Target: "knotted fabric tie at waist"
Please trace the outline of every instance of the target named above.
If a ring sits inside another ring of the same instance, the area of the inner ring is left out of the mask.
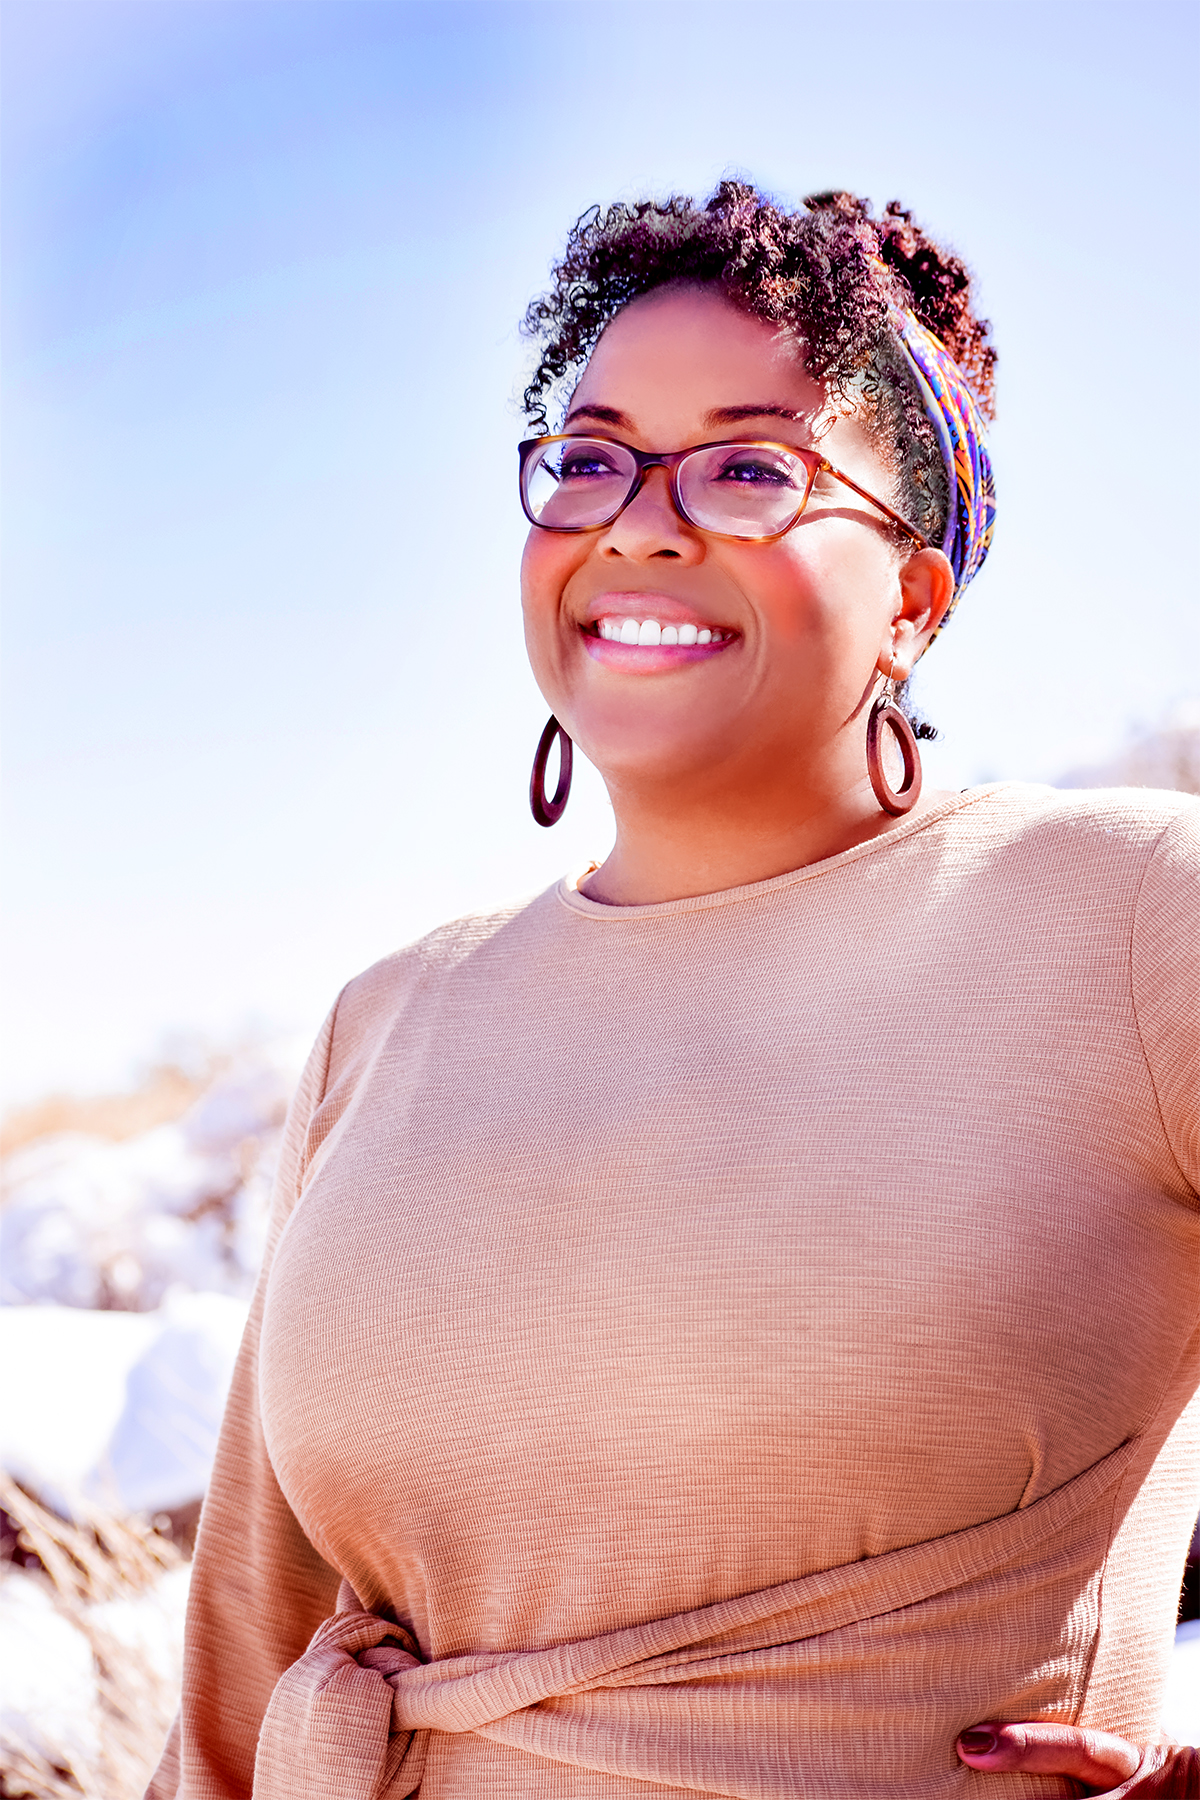
[[[1029,1508],[969,1529],[677,1615],[540,1651],[467,1655],[425,1663],[408,1631],[364,1609],[344,1581],[336,1614],[319,1627],[307,1651],[279,1680],[261,1728],[254,1800],[402,1800],[420,1786],[430,1732],[472,1733],[554,1761],[736,1800],[871,1799],[960,1794],[972,1776],[953,1751],[958,1731],[989,1717],[1074,1720],[1082,1702],[1098,1620],[1097,1593],[1117,1484],[1138,1447],[1135,1438]],[[1028,1792],[1074,1794],[1071,1782],[1037,1777]]]

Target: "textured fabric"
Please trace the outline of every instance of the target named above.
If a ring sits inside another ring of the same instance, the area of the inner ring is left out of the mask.
[[[521,1656],[499,1653],[422,1663],[415,1638],[359,1607],[351,1591],[275,1689],[259,1741],[255,1794],[261,1800],[370,1800],[378,1793],[408,1794],[421,1781],[431,1732],[476,1732],[560,1763],[702,1791],[785,1800],[795,1795],[877,1791],[919,1794],[958,1789],[960,1772],[949,1758],[932,1781],[922,1724],[936,1713],[943,1731],[948,1709],[958,1730],[978,1719],[999,1678],[1022,1715],[1077,1712],[1095,1622],[1098,1576],[1112,1513],[1112,1489],[1135,1454],[1131,1443],[1032,1507],[962,1533],[873,1557],[684,1615]],[[980,1605],[993,1607],[1003,1590],[1017,1610],[1030,1601],[1062,1622],[1053,1652],[1032,1673],[1018,1632],[975,1670],[970,1657]],[[832,1753],[827,1767],[812,1746],[824,1736]],[[686,1689],[686,1730],[680,1730],[679,1688]],[[349,1708],[356,1724],[349,1743],[342,1728]],[[846,1729],[829,1731],[839,1711]],[[756,1754],[745,1756],[749,1730]]]
[[[938,629],[944,628],[964,590],[985,559],[994,533],[995,501],[993,472],[985,440],[985,419],[958,364],[941,340],[906,310],[898,320],[899,335],[918,383],[928,417],[937,435],[948,480],[949,504],[942,548],[953,566],[955,581],[953,599]]]
[[[960,796],[848,853],[763,884],[657,907],[604,908],[564,884],[528,904],[450,925],[351,982],[324,1028],[289,1116],[268,1249],[201,1525],[189,1612],[178,1778],[167,1758],[151,1792],[193,1800],[422,1795],[422,1800],[653,1800],[689,1794],[858,1796],[1068,1793],[1070,1783],[969,1772],[953,1754],[956,1731],[982,1718],[1059,1718],[1153,1740],[1200,1467],[1197,1166],[1200,808],[1179,796],[998,787]]]

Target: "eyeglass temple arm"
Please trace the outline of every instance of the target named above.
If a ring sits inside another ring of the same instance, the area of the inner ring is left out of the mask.
[[[823,468],[861,497],[883,513],[923,548],[930,548],[930,540],[913,527],[896,511],[857,484],[854,480],[823,458],[821,464]]]

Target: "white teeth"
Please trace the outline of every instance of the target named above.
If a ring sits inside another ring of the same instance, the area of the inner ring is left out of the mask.
[[[655,619],[641,620],[608,616],[600,619],[596,625],[597,635],[602,639],[632,646],[653,647],[661,645],[686,647],[724,643],[730,634],[722,629],[699,628],[693,624],[663,626]]]

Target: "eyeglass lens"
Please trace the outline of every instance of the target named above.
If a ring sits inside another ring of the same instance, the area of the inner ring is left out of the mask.
[[[729,536],[762,537],[785,531],[800,513],[809,477],[804,462],[777,445],[725,444],[698,450],[681,460],[677,474],[678,491],[685,514],[696,526]],[[548,442],[544,450],[535,450],[525,466],[525,497],[532,519],[549,529],[572,530],[595,528],[613,519],[631,494],[638,478],[638,463],[624,446],[601,439],[569,438]]]

